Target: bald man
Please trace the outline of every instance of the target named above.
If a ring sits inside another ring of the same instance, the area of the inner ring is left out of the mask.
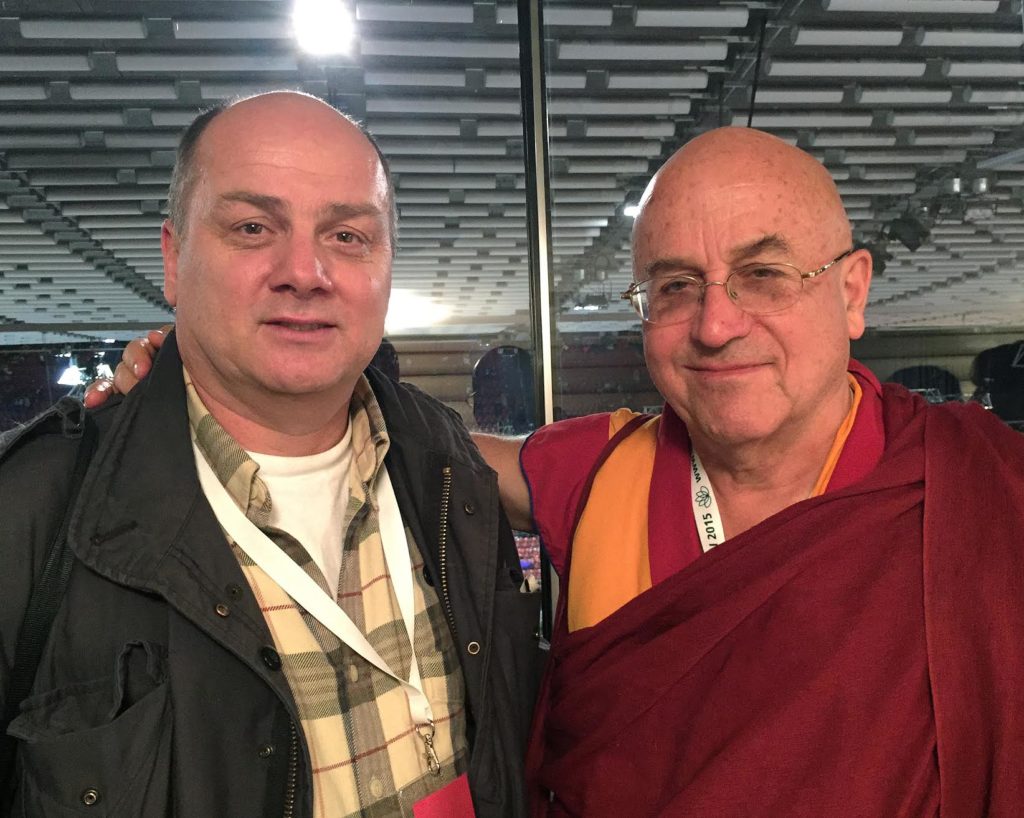
[[[626,294],[642,319],[646,362],[666,405],[657,418],[622,411],[559,422],[538,431],[524,443],[476,438],[489,461],[500,469],[503,498],[514,524],[535,527],[563,581],[560,611],[528,765],[535,816],[969,816],[1017,814],[1024,799],[1024,553],[1024,440],[974,405],[930,407],[900,387],[884,386],[850,357],[850,340],[861,336],[872,269],[869,253],[853,249],[850,227],[830,174],[810,156],[758,130],[726,128],[693,139],[664,164],[645,191],[633,234],[634,282]]]
[[[528,670],[537,651],[538,596],[519,593],[522,576],[512,535],[500,512],[497,483],[455,415],[440,404],[367,368],[381,340],[390,287],[395,231],[394,195],[385,162],[364,130],[323,102],[294,92],[253,97],[200,116],[181,139],[162,236],[166,296],[178,318],[145,387],[83,419],[67,409],[50,413],[0,445],[0,559],[0,702],[10,723],[1,772],[7,801],[0,813],[32,816],[86,814],[215,818],[428,815],[524,817],[523,758],[534,691]],[[85,475],[73,467],[83,429],[95,451]],[[52,598],[58,606],[52,624],[38,614]]]
[[[547,676],[536,718],[527,769],[532,814],[548,818],[646,816],[973,816],[1018,814],[1024,799],[1024,553],[1024,441],[977,406],[930,406],[900,387],[881,384],[850,356],[849,342],[862,334],[872,266],[868,252],[853,250],[850,228],[831,177],[812,157],[762,132],[728,127],[696,138],[674,155],[650,182],[634,230],[634,283],[625,294],[642,318],[647,365],[666,403],[656,418],[621,411],[555,423],[522,440],[474,436],[487,460],[499,473],[503,504],[516,526],[536,529],[563,582]]]

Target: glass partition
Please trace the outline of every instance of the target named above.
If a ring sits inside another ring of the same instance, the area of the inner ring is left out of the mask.
[[[403,376],[455,407],[471,425],[474,407],[496,429],[508,427],[497,405],[507,368],[481,368],[474,383],[474,366],[493,348],[512,346],[531,356],[523,133],[519,86],[519,39],[515,8],[490,3],[389,0],[347,3],[214,1],[168,2],[106,2],[78,6],[44,3],[20,4],[0,20],[0,356],[14,361],[38,348],[60,354],[110,338],[120,344],[147,329],[174,320],[163,295],[159,233],[177,136],[198,112],[216,103],[262,91],[289,88],[316,95],[367,124],[390,160],[400,212],[400,237],[387,330]],[[5,400],[24,403],[19,380],[3,382]],[[48,397],[66,387],[36,382],[32,389]],[[31,400],[17,416],[42,408]],[[517,401],[523,385],[512,383]]]
[[[1022,26],[1018,8],[1009,2],[875,2],[828,0],[794,4],[742,2],[686,6],[652,0],[614,7],[551,0],[545,4],[545,35],[549,41],[547,87],[551,131],[554,261],[558,293],[556,407],[562,414],[575,415],[627,405],[646,409],[660,403],[642,369],[638,322],[617,297],[631,279],[629,252],[630,210],[650,176],[676,148],[695,135],[720,125],[755,126],[808,150],[827,166],[839,186],[859,243],[870,248],[876,263],[865,338],[854,345],[854,354],[885,380],[894,377],[931,399],[976,399],[988,407],[994,394],[1024,392],[1021,343],[1024,338],[1024,290],[1021,286],[1024,94],[1020,91]],[[1005,399],[992,409],[1012,423],[1021,420],[1018,405]]]

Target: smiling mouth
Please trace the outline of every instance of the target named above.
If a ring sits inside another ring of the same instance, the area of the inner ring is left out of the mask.
[[[311,332],[330,328],[334,325],[325,323],[313,322],[303,322],[285,321],[269,321],[268,324],[290,330],[302,332]]]
[[[727,375],[733,373],[741,373],[760,368],[763,364],[754,363],[749,364],[739,364],[730,366],[716,367],[706,367],[696,366],[691,368],[695,373],[706,375]]]

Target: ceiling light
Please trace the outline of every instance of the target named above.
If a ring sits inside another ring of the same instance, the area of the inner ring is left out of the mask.
[[[57,383],[61,385],[70,386],[76,386],[85,382],[84,375],[78,366],[72,363],[63,371],[58,379]]]
[[[303,51],[317,56],[346,55],[350,53],[355,31],[352,15],[343,0],[295,0],[292,19],[296,40]]]
[[[640,208],[638,204],[626,204],[623,209],[623,215],[627,217],[634,218],[639,214]]]
[[[390,335],[414,328],[424,328],[439,324],[449,317],[452,311],[450,307],[439,304],[433,300],[419,295],[409,290],[394,288],[391,293],[387,315],[385,320],[386,334]]]

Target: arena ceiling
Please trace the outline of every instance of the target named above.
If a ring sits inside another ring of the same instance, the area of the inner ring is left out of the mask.
[[[163,299],[159,230],[177,135],[199,110],[217,101],[266,89],[297,88],[319,95],[366,122],[392,161],[401,215],[401,237],[394,278],[399,302],[412,304],[414,317],[391,327],[392,334],[487,335],[528,332],[528,241],[516,6],[506,2],[354,0],[356,33],[351,56],[316,57],[299,50],[291,29],[292,0],[107,0],[0,1],[0,345],[127,336],[173,318]],[[550,132],[552,248],[560,330],[616,330],[637,326],[618,294],[629,283],[628,214],[653,170],[686,138],[719,124],[755,125],[804,147],[823,161],[836,179],[860,240],[870,243],[886,266],[873,285],[869,323],[880,328],[1021,326],[1024,322],[1024,214],[1024,77],[1022,17],[1020,0],[746,0],[703,4],[641,0],[631,3],[550,2],[544,8]]]

